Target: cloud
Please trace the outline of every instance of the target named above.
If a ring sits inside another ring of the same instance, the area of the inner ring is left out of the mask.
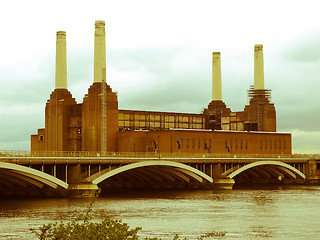
[[[298,129],[293,129],[292,131],[291,129],[293,140],[294,138],[293,145],[293,153],[302,153],[315,154],[319,154],[320,150],[318,146],[320,146],[320,131],[311,131],[313,132],[306,131],[302,131]]]
[[[207,68],[212,61],[208,58],[209,65],[201,64],[204,60],[200,58],[194,58],[194,52],[185,48],[170,48],[168,49],[140,49],[125,51],[114,51],[110,53],[110,66],[107,79],[109,83],[115,90],[119,92],[119,104],[120,108],[127,109],[133,108],[134,109],[160,111],[176,111],[195,112],[200,113],[203,107],[208,104],[211,94],[211,70]],[[209,88],[205,86],[209,84]]]
[[[0,149],[19,150],[26,150],[30,148],[30,134],[36,134],[38,128],[44,127],[44,104],[27,104],[21,105],[17,104],[14,106],[3,106],[1,103],[0,108],[1,114],[1,118],[0,125],[1,123],[0,136]],[[16,145],[15,143],[20,143]]]
[[[294,41],[287,44],[284,48],[281,53],[282,57],[290,61],[293,61],[301,63],[299,64],[308,63],[312,63],[316,62],[316,63],[320,62],[320,34],[319,29],[317,29],[312,32],[308,33],[305,35],[301,36],[297,39]]]
[[[305,132],[318,131],[319,127],[320,109],[319,111],[320,96],[318,92],[320,88],[320,82],[319,80],[320,72],[319,68],[320,64],[320,46],[318,43],[320,39],[320,35],[314,34],[310,34],[295,41],[278,51],[278,53],[274,58],[275,63],[273,63],[269,70],[273,94],[273,99],[276,105],[278,124],[279,129],[290,131],[296,129]]]
[[[159,49],[153,48],[129,50],[113,51],[110,53],[109,62],[108,82],[119,94],[119,107],[123,109],[132,109],[162,111],[172,111],[194,113],[199,113],[208,105],[211,100],[212,88],[211,52],[200,51],[193,46],[186,46],[182,47],[173,47],[166,49]],[[246,90],[249,89],[250,83],[248,73],[241,71],[241,64],[236,69],[232,69],[236,62],[244,62],[240,60],[236,61],[226,56],[221,65],[226,66],[222,71],[223,98],[233,110],[238,111],[243,110],[244,106],[247,102],[247,94]],[[227,65],[231,62],[231,66]],[[236,71],[240,69],[240,73]]]

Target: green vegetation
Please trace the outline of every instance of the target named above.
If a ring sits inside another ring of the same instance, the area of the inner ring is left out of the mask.
[[[85,215],[81,215],[77,218],[68,223],[58,222],[43,225],[37,229],[30,229],[32,233],[36,235],[38,239],[43,240],[85,240],[89,239],[94,240],[139,240],[138,232],[142,229],[139,227],[132,229],[124,222],[123,224],[121,220],[117,220],[107,217],[100,222],[96,223],[92,222],[92,218],[90,215],[92,208],[93,204],[98,196],[98,192],[90,204]],[[223,232],[213,232],[202,235],[197,240],[202,240],[205,238],[211,237],[219,238],[224,236],[226,234]],[[160,238],[145,238],[145,240],[160,240]],[[172,240],[181,240],[179,236],[175,235]]]
[[[68,223],[57,223],[44,225],[37,230],[31,229],[32,233],[33,231],[40,240],[82,240],[87,239],[98,240],[102,239],[119,240],[121,239],[126,240],[137,240],[138,238],[137,232],[142,228],[129,229],[129,226],[125,223],[123,223],[119,220],[115,220],[110,218],[106,218],[102,221],[98,223],[93,223],[85,219],[79,218]]]

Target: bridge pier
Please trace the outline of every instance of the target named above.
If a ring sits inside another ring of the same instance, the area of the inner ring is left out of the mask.
[[[221,175],[222,171],[222,168],[220,163],[214,163],[216,164],[210,163],[211,164],[204,168],[204,173],[205,173],[212,178],[213,178],[212,188],[218,190],[232,190],[233,186],[235,183],[235,181],[234,180]]]
[[[307,163],[307,170],[305,174],[306,174],[306,182],[309,184],[318,184],[320,180],[318,175],[317,174],[318,169],[317,168],[317,164],[315,160],[309,160]]]
[[[99,189],[97,185],[92,183],[93,182],[83,180],[81,176],[81,168],[80,164],[75,164],[77,165],[68,165],[67,172],[67,181],[69,185],[68,190],[68,197],[77,198],[93,197],[94,196],[96,191]]]
[[[217,178],[219,179],[213,179],[213,185],[212,183],[213,189],[218,190],[232,190],[235,183],[234,179],[224,178],[219,178],[221,179]]]
[[[97,185],[89,182],[77,182],[75,183],[69,183],[68,193],[68,197],[76,198],[80,198],[93,197],[98,189],[99,189]]]

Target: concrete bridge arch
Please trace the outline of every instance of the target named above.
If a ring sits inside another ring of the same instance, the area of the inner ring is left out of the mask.
[[[251,175],[256,177],[263,176],[268,178],[281,176],[283,178],[284,176],[288,177],[292,179],[298,179],[296,178],[306,179],[306,176],[302,172],[288,164],[283,162],[277,161],[257,161],[238,168],[229,169],[229,170],[222,174],[232,179],[246,172],[250,172]]]
[[[5,189],[9,190],[14,191],[13,189],[23,189],[26,191],[30,191],[30,194],[32,194],[32,191],[36,189],[41,191],[41,189],[46,188],[46,192],[51,192],[47,190],[50,189],[54,191],[59,190],[64,190],[68,189],[68,184],[61,180],[48,174],[32,168],[17,164],[4,162],[0,162],[0,183]]]
[[[147,161],[139,162],[121,166],[115,169],[94,174],[90,178],[93,184],[99,184],[109,180],[112,181],[113,178],[117,178],[118,182],[123,181],[129,183],[141,184],[141,186],[150,185],[157,185],[161,186],[167,183],[168,186],[192,186],[193,184],[199,186],[213,183],[213,179],[206,174],[194,168],[184,164],[176,162],[159,160],[154,161],[152,160]],[[115,185],[117,183],[112,183]]]

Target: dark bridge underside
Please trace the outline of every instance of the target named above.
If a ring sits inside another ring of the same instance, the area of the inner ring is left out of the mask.
[[[292,176],[288,170],[286,171],[285,172],[283,168],[277,168],[276,166],[268,165],[262,166],[264,165],[260,166],[259,166],[248,169],[235,176],[233,179],[235,180],[235,187],[239,186],[239,185],[262,184],[284,184],[284,183],[288,184],[293,183],[291,184],[300,183],[304,183],[304,179],[299,176],[300,175],[295,175],[295,177]]]
[[[106,188],[195,188],[204,187],[206,182],[204,179],[202,183],[199,181],[199,177],[195,178],[189,175],[185,174],[177,169],[172,167],[158,166],[148,166],[144,167],[141,167],[125,171],[115,175],[105,180],[98,184],[99,187],[103,189]]]
[[[29,177],[20,174],[12,170],[6,169],[0,169],[0,196],[53,196],[57,196],[57,191],[53,188],[41,182]]]

